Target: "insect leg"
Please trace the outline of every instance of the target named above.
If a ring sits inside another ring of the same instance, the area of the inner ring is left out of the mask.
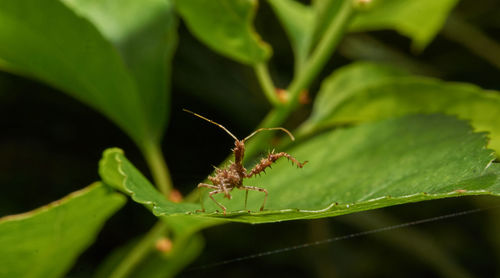
[[[245,206],[244,207],[246,211],[247,205],[248,191],[249,190],[246,190],[245,197]]]
[[[198,186],[198,188],[203,187],[214,189],[219,189],[219,187],[217,186],[203,183],[199,183],[201,184],[198,184],[197,188]]]
[[[199,188],[204,187],[214,189],[218,189],[218,187],[213,185],[203,183],[199,183],[197,187]],[[200,203],[202,209],[201,210],[197,210],[197,212],[205,212],[204,204],[201,191],[200,193],[199,191]]]
[[[222,204],[215,200],[213,196],[212,195],[220,193],[224,193],[223,192],[222,190],[215,190],[209,193],[209,197],[220,207],[222,208],[224,216],[225,214],[226,216],[226,206],[225,208]]]
[[[264,200],[260,209],[260,211],[263,211],[267,198],[268,194],[268,191],[266,189],[253,186],[241,186],[240,189],[242,189],[247,190],[247,192],[248,194],[248,190],[253,190],[255,191],[264,192],[265,194]]]
[[[265,173],[265,169],[267,168],[271,168],[271,164],[275,162],[277,160],[282,157],[286,157],[289,160],[299,168],[301,168],[309,161],[301,162],[303,163],[300,162],[289,154],[284,152],[277,153],[271,152],[273,153],[268,154],[268,157],[263,158],[258,164],[254,166],[254,168],[247,173],[246,176],[248,178],[260,173],[263,172]]]

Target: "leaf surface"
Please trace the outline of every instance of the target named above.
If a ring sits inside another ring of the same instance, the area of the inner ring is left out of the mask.
[[[314,24],[314,11],[308,6],[294,0],[268,0],[269,3],[278,17],[286,32],[291,42],[292,49],[293,49],[297,67],[302,67],[305,63],[310,50],[312,39]]]
[[[500,194],[499,167],[492,165],[493,151],[484,148],[487,140],[484,134],[473,133],[467,123],[448,116],[436,115],[426,116],[420,115],[388,120],[325,133],[305,142],[290,150],[290,154],[301,160],[310,161],[303,169],[297,169],[285,160],[277,163],[261,177],[245,180],[244,184],[263,187],[270,192],[265,211],[258,211],[264,197],[261,192],[249,192],[248,209],[244,208],[244,191],[234,189],[231,200],[215,197],[229,209],[226,216],[216,212],[219,208],[207,197],[204,203],[207,213],[196,212],[200,207],[196,204],[173,204],[166,200],[144,179],[137,178],[138,172],[126,159],[121,151],[115,149],[107,150],[101,163],[101,176],[106,180],[134,180],[135,186],[127,185],[127,194],[132,195],[133,199],[150,207],[156,216],[172,216],[213,217],[224,220],[253,223],[273,222],[286,220],[328,217],[399,204],[464,195]],[[120,160],[121,164],[105,162],[111,159]]]
[[[457,116],[471,121],[472,126],[478,131],[486,131],[490,133],[489,147],[500,153],[500,97],[498,92],[484,90],[474,85],[464,83],[444,82],[436,79],[413,76],[389,67],[368,63],[355,63],[337,71],[324,81],[316,99],[311,117],[302,125],[300,133],[309,133],[313,130],[339,124],[366,122],[409,114],[426,113],[443,113]]]
[[[271,49],[269,45],[262,41],[254,29],[252,23],[258,3],[256,0],[176,0],[175,5],[190,31],[201,41],[213,50],[225,56],[245,64],[253,65],[268,60],[271,54]]]
[[[112,148],[105,151],[99,165],[99,173],[104,183],[132,197],[133,200],[144,205],[156,215],[162,214],[157,211],[160,207],[167,210],[172,214],[183,214],[187,211],[193,211],[199,208],[196,204],[184,203],[175,203],[167,199],[161,194],[155,188],[126,158],[122,150],[117,148]]]
[[[441,0],[437,1],[431,0],[373,0],[365,12],[360,12],[358,16],[352,21],[351,28],[352,31],[368,31],[388,29],[393,29],[413,40],[413,48],[417,50],[421,50],[426,47],[442,27],[450,11],[456,4],[458,0]]]
[[[163,133],[167,121],[170,99],[170,88],[171,62],[177,43],[177,19],[175,15],[172,0],[145,0],[141,1],[131,0],[64,0],[67,5],[93,23],[100,32],[115,46],[125,63],[127,68],[134,78],[146,111],[147,120],[150,125],[156,141],[160,138]]]
[[[0,273],[0,277],[61,277],[66,273],[75,261],[78,255],[92,243],[106,220],[126,202],[123,195],[112,191],[100,183],[96,183],[88,187],[67,196],[50,204],[26,213],[0,218]]]
[[[156,82],[146,85],[152,79],[156,79],[165,73],[165,69],[159,69],[159,63],[163,63],[165,59],[150,60],[155,56],[150,53],[169,52],[164,49],[157,50],[158,40],[151,44],[145,44],[144,49],[135,52],[126,50],[119,52],[115,46],[109,42],[89,20],[80,16],[60,1],[42,0],[6,0],[0,2],[0,59],[6,62],[2,64],[8,69],[43,81],[65,92],[101,112],[119,126],[141,146],[159,137],[165,122],[166,102],[165,84]],[[126,49],[129,45],[122,40],[120,46]],[[145,93],[138,93],[145,88]]]

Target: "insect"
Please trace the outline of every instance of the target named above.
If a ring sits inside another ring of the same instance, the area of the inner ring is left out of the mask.
[[[267,130],[281,130],[288,134],[293,141],[294,139],[293,135],[283,127],[265,128],[260,128],[256,130],[242,140],[240,140],[223,126],[211,120],[184,108],[183,110],[209,122],[221,128],[233,138],[235,139],[235,146],[232,150],[234,154],[234,162],[223,169],[215,168],[215,175],[207,177],[213,184],[202,183],[198,184],[198,188],[204,187],[214,190],[209,192],[209,196],[223,211],[225,216],[227,208],[212,197],[217,194],[223,193],[225,198],[231,199],[231,191],[235,188],[246,191],[245,196],[245,210],[247,205],[248,191],[257,191],[265,193],[265,197],[259,211],[263,211],[268,195],[268,191],[263,188],[252,186],[247,186],[243,185],[243,179],[252,177],[265,171],[266,168],[271,168],[271,164],[280,158],[285,157],[299,168],[301,168],[309,161],[300,162],[289,154],[284,152],[275,153],[274,150],[265,157],[249,171],[245,169],[242,163],[245,150],[245,142],[259,132]]]

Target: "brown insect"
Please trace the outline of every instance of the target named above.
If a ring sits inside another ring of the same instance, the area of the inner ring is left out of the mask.
[[[274,153],[274,150],[264,158],[248,172],[242,164],[245,150],[245,141],[247,140],[259,132],[266,130],[281,130],[288,134],[293,141],[294,139],[293,135],[283,127],[265,128],[260,128],[253,132],[242,140],[240,140],[223,126],[215,122],[189,110],[183,109],[183,110],[218,126],[228,133],[231,137],[235,139],[235,146],[233,150],[235,161],[223,169],[215,168],[215,176],[209,176],[208,178],[212,183],[214,185],[203,183],[198,184],[198,188],[204,187],[214,189],[213,191],[209,192],[209,197],[223,210],[224,216],[226,213],[226,208],[221,203],[214,199],[213,195],[223,193],[225,198],[231,199],[230,192],[235,188],[246,191],[245,198],[245,210],[247,205],[248,190],[264,192],[265,196],[260,211],[263,211],[268,195],[268,191],[263,188],[252,186],[247,186],[243,185],[243,179],[252,177],[265,171],[267,167],[271,168],[271,164],[280,158],[285,157],[293,163],[291,164],[296,164],[298,168],[302,168],[307,162],[300,163],[299,161],[287,153],[284,152]]]

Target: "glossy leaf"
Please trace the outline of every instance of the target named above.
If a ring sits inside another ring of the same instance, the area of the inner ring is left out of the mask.
[[[227,57],[243,63],[252,65],[266,61],[271,56],[271,49],[269,45],[262,41],[254,29],[252,23],[256,10],[258,2],[254,0],[176,0],[175,3],[177,10],[189,29],[196,37],[213,50]]]
[[[477,131],[486,131],[490,133],[490,139],[489,146],[500,153],[500,124],[498,120],[500,116],[500,94],[496,92],[483,90],[476,86],[463,83],[444,82],[435,79],[412,76],[391,68],[374,64],[364,63],[356,63],[342,69],[333,74],[325,80],[317,97],[311,117],[301,128],[301,133],[309,133],[314,130],[337,124],[356,123],[381,119],[409,114],[424,113],[443,113],[453,115],[469,120]]]
[[[494,152],[485,148],[487,139],[484,134],[472,133],[466,122],[442,115],[424,116],[420,115],[388,120],[325,133],[301,144],[288,152],[300,160],[309,160],[308,165],[298,170],[285,160],[278,162],[261,177],[244,181],[246,185],[260,186],[269,190],[269,198],[264,212],[257,212],[265,196],[260,192],[250,192],[248,209],[244,208],[244,191],[234,190],[232,200],[215,197],[228,208],[227,216],[214,211],[219,208],[209,199],[205,200],[206,213],[196,212],[200,205],[186,203],[174,204],[167,201],[143,178],[139,178],[140,173],[126,160],[121,151],[115,149],[107,150],[101,163],[101,175],[104,180],[121,181],[116,187],[131,195],[133,199],[150,207],[155,215],[168,217],[182,215],[194,217],[213,217],[223,220],[257,223],[326,217],[406,203],[457,196],[487,194],[500,195],[500,168],[491,164]]]
[[[127,68],[120,54],[112,44],[105,39],[89,21],[77,15],[65,5],[58,1],[40,0],[6,0],[0,2],[0,57],[17,72],[39,79],[67,93],[101,112],[117,124],[125,131],[140,145],[144,145],[144,141],[150,141],[160,133],[158,125],[151,124],[149,120],[153,117],[147,114],[158,115],[165,112],[157,112],[157,107],[145,107],[150,103],[138,90],[138,85],[132,74]],[[139,82],[146,83],[145,79]],[[158,119],[155,123],[162,120]]]
[[[168,0],[146,0],[142,1],[130,0],[63,0],[67,5],[91,21],[108,40],[112,42],[119,52],[126,64],[127,68],[133,76],[145,106],[149,125],[150,123],[156,142],[161,136],[165,128],[170,100],[169,94],[171,70],[171,62],[177,42],[177,37],[176,33],[177,23],[172,1]]]
[[[421,50],[426,47],[439,31],[443,25],[449,13],[458,1],[456,0],[442,0],[438,1],[430,0],[374,0],[365,11],[360,13],[352,22],[351,27],[351,31],[368,31],[388,29],[393,29],[413,40],[413,48],[417,50]]]
[[[27,213],[0,218],[0,273],[0,277],[62,277],[69,269],[75,261],[78,255],[92,243],[106,220],[126,202],[123,195],[112,191],[100,183],[96,183],[86,188],[75,192],[57,201]]]

